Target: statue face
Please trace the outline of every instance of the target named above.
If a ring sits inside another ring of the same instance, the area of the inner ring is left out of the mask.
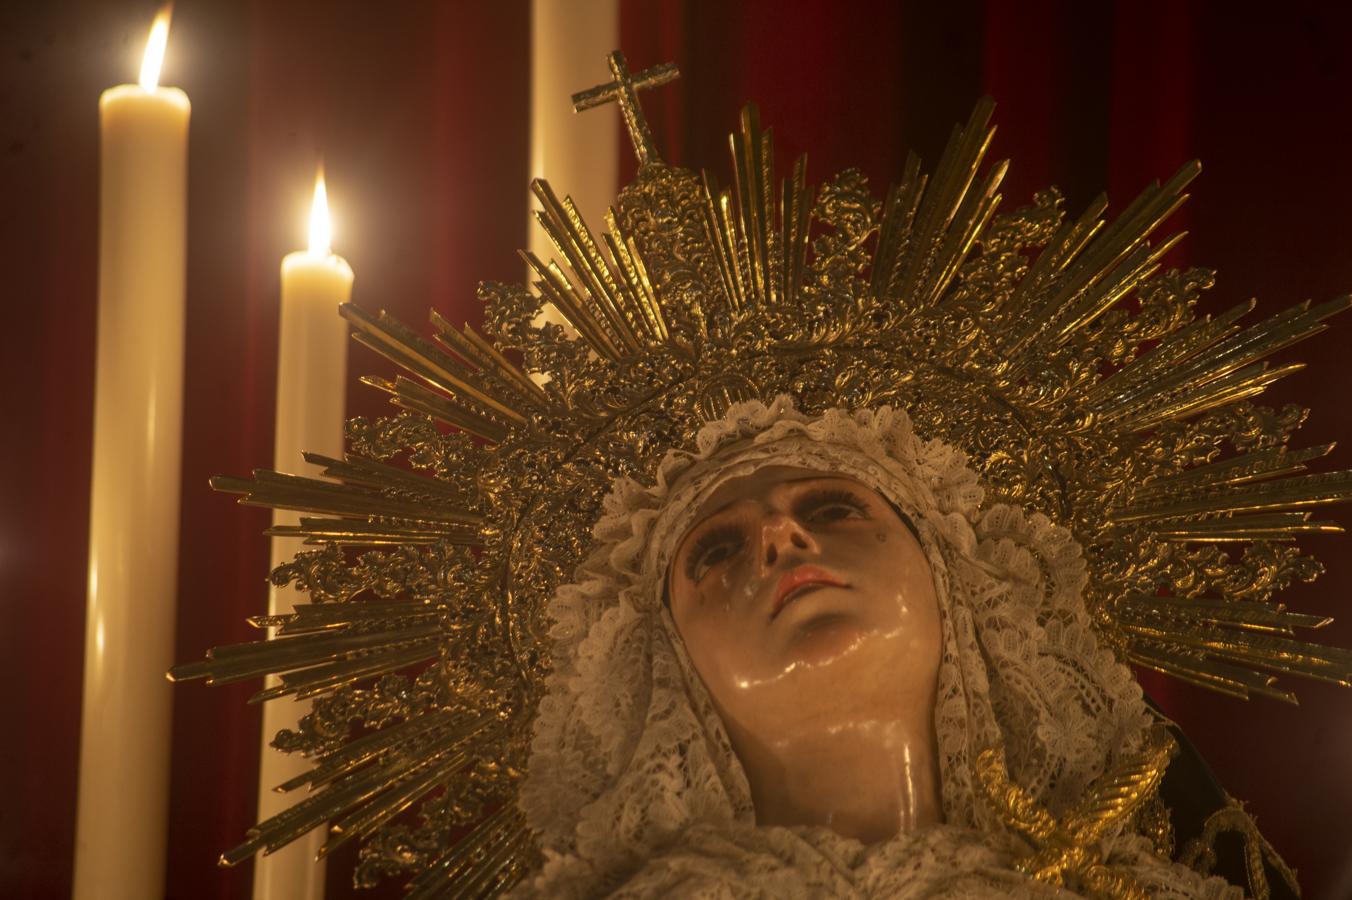
[[[941,643],[937,602],[931,570],[918,540],[890,504],[873,489],[855,479],[807,469],[771,466],[721,486],[706,502],[692,528],[681,540],[667,577],[671,613],[697,671],[730,728],[764,734],[767,728],[836,727],[884,716],[876,705],[910,704],[926,717],[931,716]]]

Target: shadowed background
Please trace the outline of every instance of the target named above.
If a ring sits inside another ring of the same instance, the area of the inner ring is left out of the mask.
[[[1216,3],[955,2],[937,10],[924,3],[625,2],[621,6],[622,45],[634,70],[670,60],[680,64],[682,80],[643,97],[659,146],[668,162],[713,169],[727,183],[726,138],[743,99],[757,100],[783,165],[809,149],[809,181],[857,165],[882,194],[910,146],[932,165],[951,129],[985,92],[997,101],[994,157],[1014,160],[1003,192],[1008,206],[1027,203],[1035,189],[1055,182],[1075,216],[1104,188],[1117,211],[1147,184],[1199,156],[1205,167],[1175,225],[1192,233],[1169,260],[1220,270],[1203,308],[1216,311],[1257,295],[1263,312],[1352,290],[1349,238],[1352,61],[1344,50],[1352,15],[1329,4],[1283,3],[1279,14]],[[411,0],[381,11],[369,2],[179,0],[163,79],[191,95],[187,356],[177,659],[197,660],[208,646],[256,637],[243,619],[266,608],[267,516],[207,490],[207,477],[271,464],[280,257],[302,246],[315,162],[324,155],[335,222],[334,248],[355,268],[354,302],[421,326],[428,308],[477,324],[476,282],[521,278],[515,247],[526,244],[530,15],[528,0],[458,3]],[[96,303],[98,92],[134,78],[155,1],[87,0],[0,8],[0,239],[6,276],[0,485],[0,797],[0,895],[37,898],[69,896],[72,873],[84,625]],[[1148,677],[1150,693],[1181,723],[1231,793],[1245,801],[1316,900],[1352,897],[1352,691],[1299,683],[1302,708],[1232,700]],[[259,728],[248,685],[210,689],[196,682],[176,689],[167,897],[248,897],[250,869],[218,870],[214,859],[253,823]],[[1312,365],[1268,392],[1270,405],[1298,400],[1314,409],[1300,444],[1352,439],[1348,320],[1285,355]],[[1286,594],[1294,609],[1338,616],[1322,638],[1352,646],[1352,538],[1315,541],[1329,573]],[[371,352],[353,349],[348,380],[349,414],[379,414],[387,407],[355,377],[388,370]],[[349,897],[350,850],[330,863],[328,897]],[[588,85],[559,85],[558,103]],[[1352,453],[1337,449],[1332,462],[1351,467]]]

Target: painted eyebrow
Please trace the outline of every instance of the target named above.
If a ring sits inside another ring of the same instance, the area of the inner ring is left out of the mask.
[[[829,474],[822,475],[806,476],[786,480],[781,484],[796,484],[809,481],[832,480],[839,480],[849,477]],[[691,533],[705,523],[721,515],[734,505],[743,501],[735,500],[724,504],[704,517],[691,529]]]

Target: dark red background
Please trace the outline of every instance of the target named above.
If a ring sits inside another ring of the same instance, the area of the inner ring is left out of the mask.
[[[646,101],[666,159],[725,172],[726,138],[742,99],[757,99],[784,161],[810,148],[810,179],[857,164],[881,187],[898,172],[906,145],[934,161],[949,130],[984,92],[998,101],[996,155],[1014,159],[1004,196],[1014,204],[1054,181],[1075,214],[1103,187],[1118,210],[1144,185],[1198,156],[1206,167],[1176,225],[1194,232],[1173,259],[1220,269],[1209,309],[1257,295],[1267,311],[1304,299],[1325,300],[1352,287],[1347,210],[1352,208],[1352,63],[1346,51],[1352,16],[1330,4],[953,2],[949,4],[797,2],[624,2],[621,41],[634,69],[674,59],[684,76]],[[265,516],[206,490],[207,476],[271,462],[279,258],[304,242],[304,216],[315,159],[325,154],[336,221],[335,247],[356,270],[355,301],[420,323],[430,305],[454,319],[477,319],[476,281],[520,277],[514,248],[525,243],[530,5],[523,0],[472,3],[240,2],[179,0],[164,78],[192,96],[187,364],[178,659],[197,659],[208,645],[252,637],[242,620],[264,605]],[[0,525],[0,722],[0,895],[67,897],[72,869],[84,617],[97,250],[97,93],[134,76],[154,1],[84,1],[0,8],[0,243],[5,277]],[[1238,702],[1150,679],[1151,690],[1192,736],[1232,794],[1249,801],[1266,833],[1301,872],[1308,898],[1352,897],[1352,692],[1301,683],[1302,708]],[[208,689],[194,683],[177,689],[168,897],[247,897],[250,869],[217,870],[213,860],[252,823],[259,729],[256,711],[243,705],[251,687]],[[1298,399],[1314,408],[1303,442],[1352,438],[1347,320],[1293,352],[1312,366],[1272,391],[1273,402]],[[1295,608],[1339,615],[1325,637],[1352,646],[1352,560],[1344,537],[1318,544],[1329,573],[1314,586],[1289,593]],[[354,379],[384,364],[356,349],[349,374],[349,412],[376,412],[381,402]],[[330,897],[348,896],[349,856],[330,865]]]

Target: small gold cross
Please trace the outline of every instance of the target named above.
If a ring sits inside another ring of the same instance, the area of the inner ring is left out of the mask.
[[[654,142],[638,101],[637,91],[670,83],[680,76],[676,63],[668,63],[650,68],[633,77],[629,72],[624,55],[616,50],[607,57],[614,81],[572,95],[571,99],[576,113],[613,101],[618,102],[640,165],[644,166],[659,159]]]

